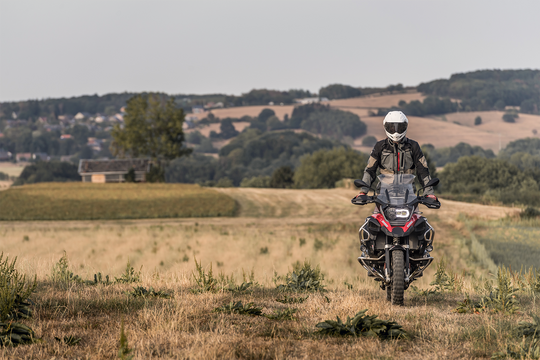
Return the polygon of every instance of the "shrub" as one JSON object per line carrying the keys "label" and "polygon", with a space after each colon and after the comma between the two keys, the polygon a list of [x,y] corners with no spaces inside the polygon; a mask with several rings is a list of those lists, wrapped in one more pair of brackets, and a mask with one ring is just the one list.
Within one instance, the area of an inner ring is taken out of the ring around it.
{"label": "shrub", "polygon": [[270,117],[275,116],[275,111],[269,108],[264,108],[259,114],[257,118],[258,118],[258,120],[266,123],[266,122]]}
{"label": "shrub", "polygon": [[76,165],[68,162],[51,161],[47,162],[38,161],[37,163],[25,166],[21,174],[14,183],[14,185],[30,184],[44,182],[56,182],[77,181],[81,181],[81,177],[78,173],[78,169]]}
{"label": "shrub", "polygon": [[347,320],[344,324],[338,316],[337,321],[327,320],[316,325],[316,327],[322,329],[318,332],[325,335],[346,336],[352,336],[356,337],[363,336],[376,336],[383,340],[390,339],[408,338],[408,335],[406,331],[402,329],[402,326],[392,321],[377,319],[377,315],[366,316],[367,309],[357,313],[353,318],[347,317]]}
{"label": "shrub", "polygon": [[244,178],[240,184],[240,187],[265,188],[269,188],[270,186],[270,182],[271,178],[268,176],[255,176],[257,177],[245,178]]}
{"label": "shrub", "polygon": [[540,215],[540,211],[537,209],[533,207],[528,206],[519,214],[521,218],[527,219],[539,217]]}
{"label": "shrub", "polygon": [[215,187],[223,188],[234,187],[232,180],[227,177],[223,177],[216,182]]}
{"label": "shrub", "polygon": [[324,291],[324,285],[322,285],[324,278],[319,266],[312,268],[309,261],[306,261],[302,264],[298,262],[293,265],[293,270],[286,275],[285,280],[285,284],[278,285],[277,289],[281,291]]}
{"label": "shrub", "polygon": [[481,124],[482,122],[482,118],[479,116],[477,116],[474,120],[474,125],[476,126]]}
{"label": "shrub", "polygon": [[518,116],[516,113],[508,112],[504,114],[502,118],[504,122],[511,123],[515,123],[515,119],[519,117]]}
{"label": "shrub", "polygon": [[361,178],[368,158],[363,154],[349,148],[340,147],[329,150],[319,150],[310,155],[304,156],[301,160],[301,164],[296,170],[294,176],[295,186],[302,188],[333,188],[336,182],[344,178]]}
{"label": "shrub", "polygon": [[124,178],[126,182],[130,182],[132,183],[136,182],[136,176],[134,168],[132,168],[128,171],[129,172],[125,174]]}
{"label": "shrub", "polygon": [[270,180],[269,186],[272,188],[289,188],[293,187],[294,183],[293,176],[294,178],[294,172],[290,166],[282,166],[274,171]]}
{"label": "shrub", "polygon": [[145,177],[147,183],[164,183],[165,181],[165,172],[163,167],[156,165],[152,165],[149,170]]}
{"label": "shrub", "polygon": [[332,84],[325,87],[322,87],[319,91],[319,97],[325,97],[331,100],[334,99],[341,99],[346,98],[357,97],[362,95],[362,91],[359,89],[348,85],[336,84]]}
{"label": "shrub", "polygon": [[373,136],[367,136],[362,139],[362,145],[368,147],[372,147],[377,143],[377,139]]}

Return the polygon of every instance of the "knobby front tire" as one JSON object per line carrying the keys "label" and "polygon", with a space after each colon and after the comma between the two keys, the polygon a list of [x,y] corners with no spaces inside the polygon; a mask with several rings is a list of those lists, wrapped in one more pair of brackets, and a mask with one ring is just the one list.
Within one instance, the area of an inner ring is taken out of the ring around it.
{"label": "knobby front tire", "polygon": [[404,304],[405,275],[404,270],[404,252],[400,250],[394,250],[392,253],[392,276],[391,299],[391,304],[401,306]]}

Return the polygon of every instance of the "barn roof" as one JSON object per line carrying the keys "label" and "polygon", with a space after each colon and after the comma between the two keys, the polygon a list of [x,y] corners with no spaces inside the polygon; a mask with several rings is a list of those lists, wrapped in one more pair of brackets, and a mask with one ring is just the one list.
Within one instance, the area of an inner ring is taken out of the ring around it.
{"label": "barn roof", "polygon": [[81,158],[79,165],[78,173],[110,173],[127,172],[133,168],[137,172],[147,172],[149,168],[150,163],[150,159],[127,159],[105,160],[82,160]]}

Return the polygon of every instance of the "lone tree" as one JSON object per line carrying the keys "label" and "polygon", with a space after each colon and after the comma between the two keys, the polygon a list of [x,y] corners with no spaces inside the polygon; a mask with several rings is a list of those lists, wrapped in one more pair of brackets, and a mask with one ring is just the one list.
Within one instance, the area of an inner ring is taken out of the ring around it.
{"label": "lone tree", "polygon": [[476,126],[481,124],[482,122],[482,118],[479,116],[477,116],[474,120],[474,125]]}
{"label": "lone tree", "polygon": [[[184,146],[185,137],[182,127],[184,120],[183,110],[176,107],[173,98],[168,99],[156,94],[137,95],[127,100],[126,113],[124,120],[124,126],[116,125],[111,133],[113,139],[110,149],[113,155],[122,158],[150,157],[156,162],[158,168],[151,170],[151,173],[157,172],[163,174],[161,167],[163,161],[169,161],[181,156],[190,154],[192,150]],[[157,179],[151,175],[152,180],[163,181],[162,175]]]}

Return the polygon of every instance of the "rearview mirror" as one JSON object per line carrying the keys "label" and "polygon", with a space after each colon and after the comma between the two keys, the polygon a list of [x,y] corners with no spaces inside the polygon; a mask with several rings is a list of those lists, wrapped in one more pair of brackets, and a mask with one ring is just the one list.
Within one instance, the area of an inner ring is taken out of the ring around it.
{"label": "rearview mirror", "polygon": [[440,180],[438,178],[434,178],[432,179],[427,183],[426,187],[438,186],[437,185],[439,184]]}
{"label": "rearview mirror", "polygon": [[369,187],[364,181],[360,180],[356,179],[358,180],[354,180],[354,185],[358,188],[365,187],[369,188]]}

